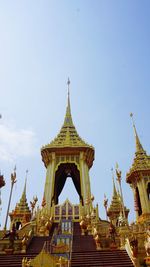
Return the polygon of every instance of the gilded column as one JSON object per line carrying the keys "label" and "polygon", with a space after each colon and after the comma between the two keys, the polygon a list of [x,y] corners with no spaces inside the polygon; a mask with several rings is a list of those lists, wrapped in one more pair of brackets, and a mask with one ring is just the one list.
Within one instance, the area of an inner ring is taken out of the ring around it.
{"label": "gilded column", "polygon": [[138,219],[139,215],[139,211],[138,200],[137,196],[136,187],[133,187],[133,191],[134,201],[134,208],[136,217],[136,221]]}
{"label": "gilded column", "polygon": [[81,173],[80,171],[81,175],[80,179],[81,185],[81,192],[83,199],[84,204],[85,206],[86,194],[86,189],[85,180],[85,176],[84,161],[84,152],[81,152],[80,155],[80,167]]}
{"label": "gilded column", "polygon": [[55,177],[54,176],[55,160],[55,153],[52,153],[52,159],[47,168],[46,180],[45,185],[44,195],[46,203],[46,207],[45,207],[47,211],[48,214],[50,214],[51,207],[51,203],[53,194],[54,186],[53,187]]}
{"label": "gilded column", "polygon": [[143,196],[145,204],[145,211],[146,213],[150,213],[150,207],[147,193],[146,186],[144,179],[144,177],[141,178],[143,178],[141,182],[143,190]]}
{"label": "gilded column", "polygon": [[145,193],[143,189],[142,181],[141,180],[138,184],[138,188],[140,197],[142,212],[142,214],[145,213],[147,213],[146,203],[145,202],[145,196],[144,195]]}

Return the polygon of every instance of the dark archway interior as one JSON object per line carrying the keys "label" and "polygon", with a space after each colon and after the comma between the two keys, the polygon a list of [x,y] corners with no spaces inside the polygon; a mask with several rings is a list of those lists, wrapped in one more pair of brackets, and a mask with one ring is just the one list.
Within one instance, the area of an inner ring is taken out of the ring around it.
{"label": "dark archway interior", "polygon": [[138,208],[138,215],[140,216],[142,214],[142,210],[141,205],[139,191],[137,187],[136,188],[136,197]]}
{"label": "dark archway interior", "polygon": [[20,221],[17,221],[16,224],[16,230],[19,230],[20,229],[22,225]]}
{"label": "dark archway interior", "polygon": [[147,186],[147,191],[149,201],[150,199],[150,181]]}
{"label": "dark archway interior", "polygon": [[62,191],[66,181],[67,177],[71,177],[80,199],[82,202],[83,204],[83,199],[81,194],[80,177],[80,173],[77,167],[74,163],[65,163],[67,164],[62,164],[59,166],[57,172],[56,170],[55,178],[54,193],[53,198],[55,205],[58,204],[59,195],[60,195]]}

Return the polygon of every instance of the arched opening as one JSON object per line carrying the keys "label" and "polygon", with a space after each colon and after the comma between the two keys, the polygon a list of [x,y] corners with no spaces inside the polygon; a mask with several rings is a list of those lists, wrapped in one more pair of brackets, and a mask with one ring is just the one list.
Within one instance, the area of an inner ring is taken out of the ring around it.
{"label": "arched opening", "polygon": [[147,191],[149,201],[150,199],[150,181],[147,186]]}
{"label": "arched opening", "polygon": [[141,205],[139,191],[137,186],[136,188],[136,199],[138,210],[138,215],[140,216],[142,214],[142,210]]}
{"label": "arched opening", "polygon": [[20,229],[22,226],[21,222],[19,221],[17,221],[15,226],[16,228],[16,230],[20,230]]}
{"label": "arched opening", "polygon": [[79,196],[77,191],[74,185],[73,181],[71,177],[67,177],[67,178],[62,191],[60,194],[59,199],[59,203],[64,203],[64,202],[66,199],[67,197],[72,204],[77,204],[79,201]]}
{"label": "arched opening", "polygon": [[80,173],[77,167],[74,163],[62,163],[64,164],[60,164],[55,174],[55,175],[54,194],[52,200],[54,200],[54,203],[55,205],[58,204],[59,197],[63,189],[66,182],[67,177],[72,178],[73,183],[77,192],[79,196],[79,198],[82,202],[83,204],[83,199],[81,193],[80,177]]}

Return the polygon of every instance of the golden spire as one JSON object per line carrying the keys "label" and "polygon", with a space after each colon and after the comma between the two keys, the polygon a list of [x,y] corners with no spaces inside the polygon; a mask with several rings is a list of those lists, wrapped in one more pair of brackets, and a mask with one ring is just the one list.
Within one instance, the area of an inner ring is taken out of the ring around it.
{"label": "golden spire", "polygon": [[113,196],[116,197],[117,196],[117,192],[115,184],[114,177],[113,168],[110,170],[112,171],[112,175],[113,187]]}
{"label": "golden spire", "polygon": [[29,211],[29,209],[26,196],[26,190],[27,180],[28,170],[26,170],[26,174],[24,187],[22,195],[19,203],[18,204],[18,209],[21,211],[25,211],[23,212],[28,211]]}
{"label": "golden spire", "polygon": [[26,170],[26,174],[24,187],[21,198],[20,199],[19,203],[16,204],[15,210],[14,210],[10,213],[9,214],[12,220],[16,218],[19,218],[26,217],[26,218],[28,222],[31,218],[31,212],[29,208],[26,196],[26,190],[27,178],[28,170]]}
{"label": "golden spire", "polygon": [[67,82],[68,88],[68,93],[67,104],[66,113],[64,121],[64,126],[73,126],[73,123],[71,114],[70,99],[70,82],[69,77]]}
{"label": "golden spire", "polygon": [[27,180],[28,170],[26,170],[26,174],[25,181],[24,188],[21,199],[22,201],[26,202],[26,188]]}
{"label": "golden spire", "polygon": [[41,148],[42,159],[46,167],[47,167],[51,159],[49,156],[51,152],[58,151],[62,153],[62,152],[66,152],[66,149],[70,148],[75,151],[86,151],[88,156],[87,157],[88,166],[91,167],[94,159],[94,147],[85,142],[79,135],[73,123],[72,117],[71,115],[70,96],[70,81],[68,77],[67,87],[68,85],[68,90],[67,105],[65,117],[64,122],[58,134],[50,143],[46,145]]}
{"label": "golden spire", "polygon": [[[107,211],[107,214],[110,219],[111,220],[115,222],[119,217],[121,209],[121,204],[122,206],[120,194],[117,192],[115,183],[114,178],[113,168],[111,169],[112,173],[113,189],[113,193],[111,202],[109,207]],[[129,213],[129,211],[125,206],[125,212]]]}
{"label": "golden spire", "polygon": [[85,142],[79,135],[73,123],[72,116],[71,116],[70,97],[70,82],[69,78],[67,83],[68,87],[68,92],[67,105],[65,117],[64,122],[59,133],[54,140],[53,140],[47,145],[43,147],[42,146],[42,151],[48,148],[50,149],[51,148],[76,147],[84,147],[94,150],[94,148]]}
{"label": "golden spire", "polygon": [[133,118],[133,113],[130,113],[130,116],[132,120],[135,137],[136,145],[136,152],[143,151],[144,151],[144,150],[140,142],[137,132]]}
{"label": "golden spire", "polygon": [[[146,171],[150,171],[150,156],[148,156],[146,152],[143,148],[140,142],[136,129],[133,119],[133,114],[131,113],[130,115],[132,119],[133,125],[135,136],[136,144],[136,148],[135,157],[134,157],[132,165],[129,171],[126,176],[126,180],[128,183],[132,183],[132,181],[137,179],[136,172],[139,171],[142,173],[142,172]],[[135,176],[134,174],[135,172]]]}
{"label": "golden spire", "polygon": [[68,105],[70,108],[70,81],[69,77],[67,82],[68,88]]}

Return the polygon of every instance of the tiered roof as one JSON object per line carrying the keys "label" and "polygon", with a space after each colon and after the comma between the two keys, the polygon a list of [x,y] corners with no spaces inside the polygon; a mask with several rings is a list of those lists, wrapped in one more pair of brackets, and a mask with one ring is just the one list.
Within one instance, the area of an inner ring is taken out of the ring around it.
{"label": "tiered roof", "polygon": [[[122,205],[121,196],[119,192],[117,192],[114,180],[114,177],[112,177],[113,183],[113,193],[111,203],[108,209],[107,214],[110,219],[110,220],[117,219],[119,218],[120,214],[122,211]],[[130,210],[125,207],[124,207],[126,218],[128,215],[129,211]]]}
{"label": "tiered roof", "polygon": [[120,214],[121,206],[121,198],[119,193],[117,192],[114,180],[114,176],[113,179],[113,193],[111,203],[108,209],[107,214],[109,217],[113,216],[113,217]]}
{"label": "tiered roof", "polygon": [[91,157],[90,161],[91,161],[89,165],[92,165],[92,163],[94,159],[94,147],[85,142],[79,135],[73,123],[72,117],[71,114],[70,100],[69,89],[68,92],[68,98],[66,112],[64,122],[58,135],[48,144],[42,147],[41,152],[42,156],[42,160],[44,161],[46,167],[48,165],[48,161],[47,159],[49,152],[52,152],[61,151],[61,154],[63,150],[66,151],[66,149],[76,150],[78,150],[76,149],[85,151],[86,150],[90,151],[91,155],[89,156]]}
{"label": "tiered roof", "polygon": [[16,218],[14,217],[20,218],[24,217],[27,218],[28,221],[28,218],[31,218],[31,212],[28,205],[26,195],[26,181],[25,179],[25,183],[23,192],[21,197],[19,203],[16,204],[15,210],[14,210],[9,214],[12,219]]}
{"label": "tiered roof", "polygon": [[133,180],[138,179],[140,178],[139,171],[142,175],[142,173],[146,175],[148,174],[149,176],[150,172],[150,157],[143,148],[143,147],[138,136],[136,128],[134,122],[133,124],[134,132],[135,136],[136,150],[132,165],[128,173],[127,172],[126,180],[128,183],[132,183]]}

